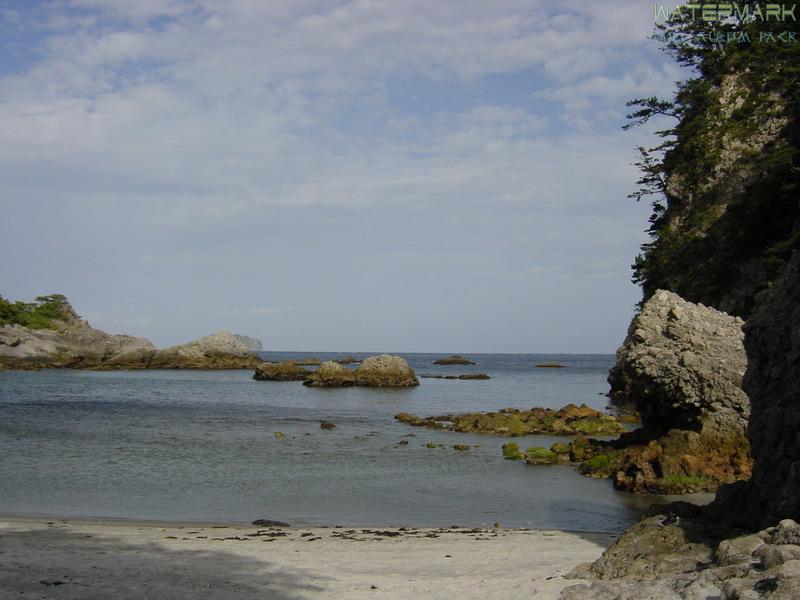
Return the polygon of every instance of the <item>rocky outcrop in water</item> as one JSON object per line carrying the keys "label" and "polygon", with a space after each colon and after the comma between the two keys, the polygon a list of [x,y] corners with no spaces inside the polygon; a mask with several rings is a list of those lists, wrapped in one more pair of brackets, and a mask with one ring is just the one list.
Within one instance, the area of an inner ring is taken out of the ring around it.
{"label": "rocky outcrop in water", "polygon": [[40,329],[34,330],[18,325],[7,325],[0,328],[0,367],[10,369],[74,368],[102,369],[125,368],[145,368],[156,349],[148,340],[125,335],[111,335],[93,328],[85,321],[76,317],[67,321],[55,321],[56,329]]}
{"label": "rocky outcrop in water", "polygon": [[312,373],[291,361],[284,361],[278,363],[268,362],[264,362],[256,366],[253,379],[263,381],[303,381]]}
{"label": "rocky outcrop in water", "polygon": [[742,320],[707,307],[687,302],[673,293],[660,290],[649,299],[632,322],[625,341],[617,353],[617,361],[609,377],[614,403],[634,403],[642,419],[642,429],[621,436],[617,441],[592,444],[590,455],[607,457],[608,461],[599,468],[583,468],[585,474],[613,477],[617,488],[644,493],[681,493],[715,490],[720,484],[748,478],[751,465],[748,442],[745,435],[750,402],[740,386],[747,364],[743,343]]}
{"label": "rocky outcrop in water", "polygon": [[201,369],[252,368],[262,361],[249,349],[257,340],[225,332],[220,332],[180,346],[159,350],[147,339],[125,335],[112,335],[91,327],[87,321],[80,318],[64,298],[61,315],[48,323],[48,328],[33,329],[16,324],[0,326],[0,368],[15,369],[69,368],[103,370],[120,369],[171,368],[197,368]]}
{"label": "rocky outcrop in water", "polygon": [[238,334],[233,334],[234,339],[250,351],[254,352],[263,351],[263,346],[261,340],[244,335]]}
{"label": "rocky outcrop in water", "polygon": [[198,369],[231,369],[254,368],[263,361],[232,333],[225,331],[221,331],[188,343],[159,350],[149,361],[148,368],[169,368],[179,369],[183,368]]}
{"label": "rocky outcrop in water", "polygon": [[603,435],[616,435],[623,429],[620,423],[612,416],[604,414],[585,405],[577,406],[570,404],[558,410],[536,407],[528,411],[510,408],[498,412],[482,413],[468,413],[456,415],[442,415],[423,418],[407,413],[398,413],[394,419],[412,426],[449,430],[465,433],[482,433],[515,437],[535,434],[572,436],[580,434]]}
{"label": "rocky outcrop in water", "polygon": [[473,365],[477,364],[477,363],[460,355],[451,355],[451,356],[438,359],[432,362],[433,364],[440,365]]}
{"label": "rocky outcrop in water", "polygon": [[420,385],[416,375],[404,359],[398,356],[384,354],[365,358],[355,370],[348,369],[335,361],[324,361],[317,370],[309,375],[303,384],[312,387],[345,387],[354,386],[377,387],[407,387]]}

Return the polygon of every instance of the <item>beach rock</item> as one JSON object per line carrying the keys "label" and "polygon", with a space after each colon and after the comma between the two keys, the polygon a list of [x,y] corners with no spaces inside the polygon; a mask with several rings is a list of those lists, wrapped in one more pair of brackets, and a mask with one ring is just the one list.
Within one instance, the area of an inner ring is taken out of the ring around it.
{"label": "beach rock", "polygon": [[151,358],[147,368],[193,369],[233,369],[254,368],[262,363],[261,359],[244,343],[238,339],[237,335],[227,331],[220,331],[194,341],[160,350]]}
{"label": "beach rock", "polygon": [[320,424],[320,428],[324,430],[331,430],[335,428],[335,424],[331,422],[327,421],[322,421]]}
{"label": "beach rock", "polygon": [[727,599],[764,598],[788,600],[800,597],[800,545],[782,543],[784,536],[800,527],[796,522],[790,520],[753,534],[729,533],[721,537],[703,521],[699,507],[684,513],[676,504],[662,507],[662,514],[652,516],[631,528],[594,563],[587,567],[583,566],[568,574],[568,578],[593,578],[601,580],[569,587],[562,591],[561,600],[586,600],[598,598],[676,598],[720,598]]}
{"label": "beach rock", "polygon": [[313,387],[348,387],[356,385],[355,377],[352,371],[333,361],[326,361],[321,364],[317,370],[307,376],[302,385]]}
{"label": "beach rock", "polygon": [[259,519],[252,522],[252,525],[259,527],[289,527],[291,526],[287,523],[279,521],[267,519]]}
{"label": "beach rock", "polygon": [[264,362],[256,366],[253,379],[263,381],[303,381],[309,376],[310,372],[289,361],[285,361],[278,363],[268,362]]}
{"label": "beach rock", "polygon": [[451,355],[451,356],[438,359],[432,362],[433,364],[442,365],[473,365],[477,364],[477,363],[460,355]]}
{"label": "beach rock", "polygon": [[617,353],[617,361],[609,376],[614,402],[633,402],[641,417],[642,429],[622,436],[616,442],[598,444],[602,447],[594,452],[606,454],[613,460],[609,472],[614,474],[616,488],[643,493],[686,493],[696,491],[714,491],[720,484],[748,478],[752,463],[745,433],[751,405],[740,385],[747,365],[743,342],[742,320],[710,308],[685,301],[675,294],[661,290],[654,294],[631,323],[627,337]]}

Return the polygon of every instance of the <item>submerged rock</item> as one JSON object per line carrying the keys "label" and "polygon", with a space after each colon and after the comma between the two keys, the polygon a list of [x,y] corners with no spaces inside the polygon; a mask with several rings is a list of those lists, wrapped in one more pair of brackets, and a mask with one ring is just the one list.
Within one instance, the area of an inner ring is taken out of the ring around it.
{"label": "submerged rock", "polygon": [[548,465],[558,463],[558,455],[554,452],[543,447],[535,446],[526,449],[525,453],[526,463],[532,465]]}
{"label": "submerged rock", "polygon": [[327,421],[322,421],[320,424],[320,428],[324,430],[331,430],[335,428],[335,424],[331,422]]}
{"label": "submerged rock", "polygon": [[256,367],[253,379],[263,381],[303,381],[309,376],[310,372],[300,367],[295,362],[286,361],[278,363],[264,362]]}
{"label": "submerged rock", "polygon": [[498,412],[486,413],[468,413],[457,415],[442,415],[423,418],[407,413],[395,414],[395,419],[413,426],[423,426],[433,429],[449,429],[453,431],[469,433],[480,433],[511,436],[519,436],[535,434],[572,436],[584,433],[595,435],[614,435],[623,430],[621,424],[612,416],[604,414],[585,405],[578,406],[571,404],[557,410],[535,407],[528,411],[509,408]]}
{"label": "submerged rock", "polygon": [[451,355],[451,356],[438,359],[432,362],[433,364],[440,365],[473,365],[477,364],[477,363],[460,355]]}

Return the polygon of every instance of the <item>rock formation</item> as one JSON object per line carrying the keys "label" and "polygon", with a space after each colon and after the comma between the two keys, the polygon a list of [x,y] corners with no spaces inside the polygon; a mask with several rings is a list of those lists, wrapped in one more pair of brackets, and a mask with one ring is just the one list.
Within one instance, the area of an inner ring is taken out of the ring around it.
{"label": "rock formation", "polygon": [[602,413],[585,405],[577,406],[570,404],[558,410],[536,407],[528,411],[510,408],[498,412],[486,413],[468,413],[456,415],[442,415],[423,418],[407,413],[400,413],[394,416],[396,420],[414,426],[422,426],[432,429],[442,429],[465,433],[480,433],[509,436],[513,437],[538,434],[574,436],[582,433],[596,435],[614,435],[622,431],[622,425],[613,417]]}
{"label": "rock formation", "polygon": [[315,372],[309,375],[303,385],[314,387],[345,387],[349,386],[382,387],[406,387],[420,385],[413,371],[404,359],[398,356],[384,354],[364,359],[355,370],[348,369],[335,361],[324,361]]}
{"label": "rock formation", "polygon": [[156,349],[148,340],[124,335],[110,335],[91,327],[87,322],[76,317],[67,321],[55,321],[57,329],[40,329],[34,330],[18,325],[7,325],[0,328],[0,367],[11,369],[70,368],[108,369],[117,368],[145,368]]}
{"label": "rock formation", "polygon": [[284,361],[279,363],[269,362],[264,362],[256,366],[253,379],[264,381],[303,381],[309,376],[311,372],[302,368],[292,361]]}
{"label": "rock formation", "polygon": [[582,468],[585,474],[613,476],[617,488],[638,492],[679,493],[715,490],[719,485],[748,477],[751,464],[745,431],[749,414],[749,401],[740,384],[746,367],[741,320],[710,308],[685,301],[675,294],[660,290],[649,299],[632,322],[625,341],[617,353],[617,361],[609,377],[614,403],[633,402],[641,416],[643,428],[621,436],[618,441],[593,444],[586,457],[605,456],[608,460],[601,469]]}
{"label": "rock formation", "polygon": [[451,356],[438,359],[432,362],[433,364],[440,365],[473,365],[478,364],[460,355],[451,355]]}
{"label": "rock formation", "polygon": [[256,352],[263,350],[263,345],[261,340],[244,335],[238,334],[234,334],[234,338],[238,342],[251,351]]}
{"label": "rock formation", "polygon": [[111,335],[94,328],[85,320],[81,319],[70,305],[63,298],[62,313],[48,324],[49,328],[33,329],[16,324],[0,325],[0,368],[14,369],[69,368],[105,370],[116,369],[183,368],[217,369],[224,368],[251,368],[262,362],[250,349],[258,340],[225,332],[220,332],[180,346],[159,350],[147,339],[123,335]]}

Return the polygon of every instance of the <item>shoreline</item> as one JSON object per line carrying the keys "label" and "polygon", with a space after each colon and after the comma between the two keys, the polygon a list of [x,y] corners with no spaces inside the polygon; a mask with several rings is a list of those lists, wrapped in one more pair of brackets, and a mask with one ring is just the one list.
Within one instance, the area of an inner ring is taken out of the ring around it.
{"label": "shoreline", "polygon": [[75,519],[0,517],[0,537],[5,560],[0,562],[0,589],[11,598],[32,598],[113,597],[117,598],[180,597],[273,598],[283,600],[306,598],[493,598],[557,598],[562,588],[581,582],[563,577],[579,564],[594,560],[617,538],[617,534],[538,530],[467,528],[258,527],[250,525],[211,525]]}

